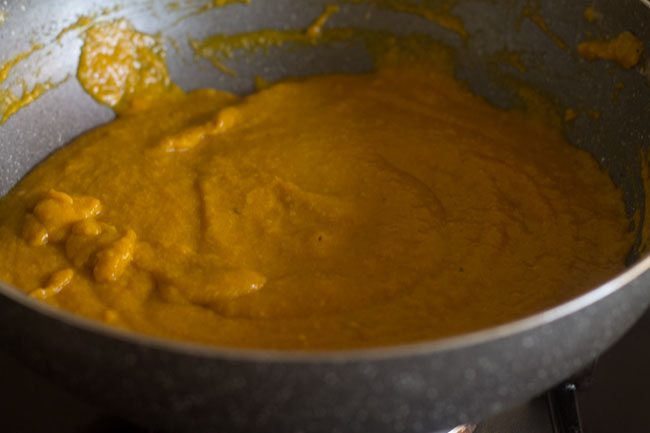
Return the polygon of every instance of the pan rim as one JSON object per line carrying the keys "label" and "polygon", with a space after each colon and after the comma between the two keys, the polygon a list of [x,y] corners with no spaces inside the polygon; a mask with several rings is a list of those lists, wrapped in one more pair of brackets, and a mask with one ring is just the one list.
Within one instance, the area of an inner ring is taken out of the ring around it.
{"label": "pan rim", "polygon": [[149,349],[155,349],[175,354],[205,358],[232,360],[249,362],[302,363],[310,364],[323,363],[342,363],[387,360],[439,353],[474,346],[520,334],[566,317],[595,303],[624,288],[645,273],[650,267],[650,254],[628,269],[597,287],[571,300],[551,308],[517,320],[472,332],[444,338],[383,347],[337,350],[322,350],[312,351],[233,348],[214,346],[151,336],[141,333],[122,330],[92,319],[86,318],[31,298],[20,290],[0,281],[0,295],[5,297],[29,309],[70,326],[87,332],[99,334],[106,338],[119,340],[123,343],[130,344]]}

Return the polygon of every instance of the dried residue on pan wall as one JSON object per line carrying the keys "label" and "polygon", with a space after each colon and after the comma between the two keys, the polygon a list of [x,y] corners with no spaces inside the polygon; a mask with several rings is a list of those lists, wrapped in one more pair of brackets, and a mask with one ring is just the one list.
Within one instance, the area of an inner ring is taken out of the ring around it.
{"label": "dried residue on pan wall", "polygon": [[19,53],[7,59],[0,66],[0,124],[4,123],[14,114],[24,107],[35,101],[46,92],[60,84],[48,80],[41,82],[37,82],[31,85],[23,78],[21,74],[16,73],[17,67],[24,63],[36,53],[42,51],[44,47],[42,44],[34,44],[29,49]]}
{"label": "dried residue on pan wall", "polygon": [[456,6],[457,0],[431,0],[427,1],[407,0],[343,0],[348,3],[360,3],[371,4],[375,7],[413,15],[421,17],[425,19],[457,34],[465,39],[469,36],[464,24],[460,17],[455,16],[452,9]]}
{"label": "dried residue on pan wall", "polygon": [[68,75],[59,78],[51,77],[41,77],[41,72],[44,64],[52,53],[47,44],[41,43],[33,43],[31,47],[0,61],[0,125],[6,122],[10,117],[37,100],[47,92],[59,86],[68,79]]}
{"label": "dried residue on pan wall", "polygon": [[[393,37],[387,33],[332,27],[329,21],[346,5],[367,5],[377,9],[412,15],[425,19],[465,40],[468,35],[462,20],[452,13],[457,0],[343,0],[326,6],[320,15],[316,16],[308,27],[294,30],[264,30],[248,34],[232,35],[217,35],[201,40],[189,41],[196,54],[207,59],[222,72],[231,75],[236,75],[236,71],[227,65],[227,60],[240,51],[247,52],[262,50],[286,44],[325,44],[349,40],[354,38],[362,40],[368,49],[376,51],[380,45],[383,50]],[[43,76],[40,70],[50,71],[42,67],[49,57],[56,57],[65,44],[75,39],[82,39],[88,29],[98,22],[109,21],[119,18],[131,9],[130,5],[117,6],[87,11],[82,15],[71,17],[64,27],[58,27],[50,36],[42,38],[29,49],[0,60],[0,124],[6,122],[11,116],[66,80],[75,71],[68,71],[68,76]],[[253,0],[179,0],[160,4],[154,2],[144,3],[148,14],[157,15],[161,6],[169,16],[176,16],[176,24],[190,17],[216,9],[234,6],[245,7],[254,7]],[[7,17],[2,13],[0,23]]]}
{"label": "dried residue on pan wall", "polygon": [[399,43],[412,51],[416,45],[424,43],[419,51],[419,55],[424,55],[431,39],[425,35],[416,34],[398,37],[388,32],[351,27],[339,27],[330,22],[341,12],[344,5],[368,5],[374,8],[413,15],[427,20],[442,28],[458,35],[462,40],[466,40],[469,36],[461,19],[453,15],[452,10],[456,0],[432,1],[425,2],[386,0],[344,0],[340,2],[325,5],[321,14],[314,17],[310,25],[304,28],[286,29],[262,29],[250,32],[230,34],[216,34],[200,40],[190,40],[190,44],[197,56],[205,58],[221,72],[231,76],[236,76],[237,72],[228,62],[239,55],[248,55],[258,52],[268,52],[272,48],[288,45],[299,45],[306,46],[320,44],[328,45],[351,40],[361,41],[369,52],[376,58],[378,53],[382,55],[394,44]]}
{"label": "dried residue on pan wall", "polygon": [[[75,70],[70,70],[62,75],[53,76],[45,66],[52,58],[56,58],[62,51],[68,47],[67,43],[84,37],[86,31],[96,23],[115,20],[132,6],[116,4],[114,6],[88,10],[85,14],[77,16],[71,16],[71,22],[66,23],[63,27],[54,22],[42,27],[55,29],[48,34],[37,38],[28,49],[18,52],[13,52],[5,58],[0,58],[0,126],[12,116],[41,97],[49,91],[56,88],[65,82],[74,74]],[[251,0],[212,0],[208,2],[187,1],[177,2],[180,9],[189,8],[197,13],[234,4],[247,4]],[[0,9],[0,30],[13,18],[5,11]],[[152,2],[147,7],[147,13],[155,14],[156,4]],[[168,3],[167,8],[174,9],[174,3]],[[43,29],[35,28],[34,33]]]}
{"label": "dried residue on pan wall", "polygon": [[[97,17],[105,17],[119,10],[118,6],[111,8],[104,8],[89,16],[80,16],[72,23],[60,29],[55,33],[32,43],[31,47],[20,52],[13,53],[8,57],[0,60],[0,125],[6,122],[10,117],[37,100],[47,92],[58,87],[71,77],[71,73],[56,76],[43,74],[46,63],[57,56],[57,50],[61,49],[64,38],[71,36],[77,37],[94,22]],[[0,11],[0,31],[3,23],[11,19],[7,13]],[[34,32],[41,30],[35,28]]]}

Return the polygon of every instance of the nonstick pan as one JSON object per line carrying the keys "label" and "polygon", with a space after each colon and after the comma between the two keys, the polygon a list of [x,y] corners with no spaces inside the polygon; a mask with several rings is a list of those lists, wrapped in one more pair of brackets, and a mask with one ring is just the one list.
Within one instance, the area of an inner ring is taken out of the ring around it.
{"label": "nonstick pan", "polygon": [[[458,76],[476,92],[500,107],[512,107],[521,104],[509,83],[514,81],[531,85],[560,106],[578,108],[582,114],[565,128],[568,139],[576,146],[588,150],[625,193],[626,204],[638,242],[627,258],[627,271],[578,298],[550,310],[502,326],[444,340],[369,350],[311,353],[235,350],[197,346],[125,333],[42,305],[12,288],[0,284],[0,346],[55,381],[94,402],[143,425],[175,432],[431,432],[477,420],[537,395],[585,366],[614,342],[632,325],[650,303],[650,259],[644,256],[646,207],[644,177],[650,133],[650,90],[644,65],[627,70],[608,62],[587,62],[579,57],[574,47],[586,37],[612,37],[627,29],[644,41],[650,41],[650,12],[637,0],[558,0],[358,1],[340,2],[341,10],[326,25],[379,29],[399,34],[427,34],[454,49]],[[0,88],[48,82],[49,91],[0,125],[0,194],[9,190],[23,175],[48,154],[84,131],[111,119],[112,113],[85,94],[74,77],[79,54],[81,29],[74,26],[57,38],[58,33],[83,15],[105,20],[126,17],[141,31],[160,34],[169,47],[169,64],[173,79],[186,89],[210,86],[245,93],[253,90],[253,77],[261,73],[268,79],[332,72],[366,71],[373,63],[362,45],[352,42],[327,45],[281,46],[235,56],[227,62],[239,72],[235,77],[220,73],[205,61],[195,59],[187,39],[266,28],[304,28],[321,13],[326,2],[314,0],[254,0],[248,4],[236,2],[195,13],[203,5],[198,1],[169,2],[93,0],[23,0],[4,3],[0,31],[0,59],[9,59],[39,43],[44,45],[16,66]],[[463,21],[469,35],[465,38],[425,16],[394,4],[419,4],[457,16]],[[587,22],[582,13],[592,3],[603,16],[596,22]],[[505,51],[520,53],[517,65],[497,61]]]}

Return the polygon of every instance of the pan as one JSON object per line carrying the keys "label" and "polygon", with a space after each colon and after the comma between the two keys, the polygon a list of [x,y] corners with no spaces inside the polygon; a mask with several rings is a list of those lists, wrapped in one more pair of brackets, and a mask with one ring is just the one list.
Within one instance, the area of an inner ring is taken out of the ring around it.
{"label": "pan", "polygon": [[[623,192],[637,238],[625,272],[584,294],[552,309],[504,325],[446,339],[392,347],[348,351],[308,352],[241,350],[199,346],[127,333],[50,308],[0,283],[0,347],[72,391],[129,419],[152,428],[178,432],[431,432],[478,420],[533,397],[587,365],[625,333],[650,303],[650,259],[644,255],[646,149],[650,140],[650,89],[643,65],[627,70],[606,62],[587,63],[576,54],[575,45],[587,36],[608,37],[628,30],[644,41],[650,40],[650,12],[638,1],[483,0],[433,1],[341,1],[341,10],[327,25],[378,29],[400,34],[425,34],[453,48],[459,77],[478,94],[502,108],[518,105],[517,95],[504,82],[512,78],[537,88],[560,106],[586,108],[600,116],[579,116],[565,131],[571,143],[590,152]],[[354,43],[328,46],[280,46],[229,58],[229,66],[239,71],[235,77],[217,72],[204,61],[196,60],[186,41],[220,33],[227,34],[266,28],[304,28],[320,14],[327,2],[315,0],[263,0],[204,3],[187,1],[170,4],[146,0],[131,1],[25,0],[3,5],[0,33],[0,58],[9,59],[33,49],[11,72],[27,91],[46,82],[41,97],[12,115],[0,128],[0,193],[5,193],[39,161],[77,135],[112,118],[112,112],[91,100],[74,77],[81,43],[78,17],[91,16],[101,19],[128,18],[138,30],[160,34],[169,45],[169,66],[174,80],[186,89],[215,87],[241,93],[253,91],[252,80],[261,70],[269,79],[332,72],[359,72],[372,68],[371,58],[362,46]],[[459,18],[464,24],[468,38],[409,8],[404,5],[421,4]],[[503,51],[520,52],[520,68],[494,62],[495,55]],[[586,7],[593,6],[601,13],[597,24],[583,18]]]}

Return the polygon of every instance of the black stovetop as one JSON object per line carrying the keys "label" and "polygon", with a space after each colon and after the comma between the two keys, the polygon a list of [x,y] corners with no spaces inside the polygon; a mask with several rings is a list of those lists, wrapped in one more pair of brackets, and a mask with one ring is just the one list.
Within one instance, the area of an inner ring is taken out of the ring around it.
{"label": "black stovetop", "polygon": [[[650,395],[646,392],[650,387],[650,313],[647,313],[640,321],[622,340],[599,359],[592,375],[591,383],[588,388],[577,392],[584,433],[615,433],[623,431],[636,432],[650,431]],[[147,431],[111,415],[104,411],[51,384],[48,380],[30,371],[12,358],[0,352],[0,432],[24,433],[143,433]],[[535,400],[484,422],[477,427],[475,433],[554,433],[547,397],[543,396]]]}

